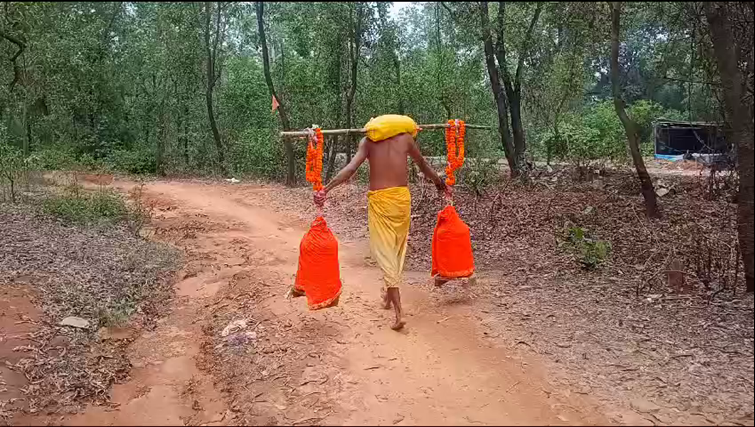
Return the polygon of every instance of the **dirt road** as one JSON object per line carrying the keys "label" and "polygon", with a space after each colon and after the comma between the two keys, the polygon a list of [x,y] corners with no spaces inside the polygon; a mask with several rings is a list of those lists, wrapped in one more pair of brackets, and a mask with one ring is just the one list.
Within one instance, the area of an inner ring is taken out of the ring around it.
{"label": "dirt road", "polygon": [[[308,226],[290,215],[270,210],[262,196],[270,190],[249,185],[211,184],[191,182],[156,182],[145,185],[146,196],[157,203],[154,235],[182,247],[191,261],[175,285],[177,295],[168,314],[154,331],[142,332],[131,347],[132,379],[113,388],[111,408],[91,407],[86,412],[63,420],[68,425],[131,425],[231,424],[236,405],[230,387],[226,387],[209,372],[225,369],[221,362],[209,370],[200,360],[210,304],[243,300],[247,297],[222,291],[247,276],[248,292],[266,291],[269,296],[251,308],[256,312],[284,320],[320,350],[315,360],[304,367],[295,393],[279,389],[274,381],[238,379],[263,389],[257,395],[273,396],[253,410],[271,417],[258,422],[391,425],[554,424],[603,424],[608,422],[593,403],[578,395],[562,396],[548,385],[547,374],[537,360],[524,360],[486,339],[480,327],[474,302],[438,299],[428,287],[418,285],[427,282],[427,272],[408,272],[403,298],[409,322],[405,331],[399,333],[389,330],[390,313],[378,308],[380,271],[366,260],[368,250],[366,241],[341,241],[339,246],[344,289],[339,308],[309,313],[303,300],[283,299],[296,271],[299,242]],[[313,413],[305,397],[320,394],[328,410]],[[113,185],[125,191],[135,184],[115,181]],[[274,398],[286,394],[288,401]],[[315,325],[296,329],[299,324]]]}

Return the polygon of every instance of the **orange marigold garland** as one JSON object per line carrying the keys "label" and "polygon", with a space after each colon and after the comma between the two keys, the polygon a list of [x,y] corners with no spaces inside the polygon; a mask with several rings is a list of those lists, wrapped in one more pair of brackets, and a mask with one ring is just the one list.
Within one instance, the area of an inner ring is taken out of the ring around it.
{"label": "orange marigold garland", "polygon": [[320,128],[314,128],[314,135],[310,137],[307,151],[306,174],[306,180],[311,183],[312,183],[314,192],[323,189],[322,182],[323,152],[324,146],[324,137]]}
{"label": "orange marigold garland", "polygon": [[460,168],[464,162],[464,147],[465,125],[464,120],[448,120],[449,127],[446,130],[447,163],[446,170],[446,184],[450,186],[455,184],[455,180],[454,171]]}

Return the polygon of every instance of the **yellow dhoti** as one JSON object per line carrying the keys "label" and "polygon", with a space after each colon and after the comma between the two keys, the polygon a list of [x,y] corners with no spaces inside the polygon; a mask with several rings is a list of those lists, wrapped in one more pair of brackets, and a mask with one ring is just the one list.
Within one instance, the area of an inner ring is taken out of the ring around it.
{"label": "yellow dhoti", "polygon": [[407,187],[392,187],[368,192],[368,221],[370,237],[370,247],[372,256],[384,273],[385,288],[398,287],[401,282],[401,275],[403,270],[411,219],[410,215],[411,209],[411,196]]}

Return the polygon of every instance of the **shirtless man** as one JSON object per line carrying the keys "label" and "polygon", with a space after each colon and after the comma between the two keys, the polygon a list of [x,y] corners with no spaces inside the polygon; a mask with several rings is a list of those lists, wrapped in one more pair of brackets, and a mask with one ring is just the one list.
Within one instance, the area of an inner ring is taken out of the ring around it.
{"label": "shirtless man", "polygon": [[403,269],[408,234],[410,225],[411,197],[408,189],[407,168],[407,156],[411,157],[424,175],[434,182],[440,194],[445,194],[448,190],[445,183],[429,165],[422,155],[412,135],[408,133],[402,133],[376,143],[365,137],[361,141],[356,155],[323,189],[314,195],[315,204],[322,207],[329,192],[352,177],[364,160],[369,160],[370,170],[370,180],[368,196],[368,220],[370,236],[370,246],[373,257],[384,273],[383,305],[386,310],[393,305],[395,312],[395,322],[390,328],[398,331],[405,325],[400,298],[399,286]]}

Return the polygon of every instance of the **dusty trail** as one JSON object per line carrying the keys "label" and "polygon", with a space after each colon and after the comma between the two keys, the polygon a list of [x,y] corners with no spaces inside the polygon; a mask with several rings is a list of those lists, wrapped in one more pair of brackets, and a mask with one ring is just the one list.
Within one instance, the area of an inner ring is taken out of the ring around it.
{"label": "dusty trail", "polygon": [[[574,395],[564,400],[548,387],[544,372],[535,360],[521,360],[485,340],[472,304],[437,304],[422,286],[405,286],[402,295],[408,317],[408,328],[398,334],[388,328],[390,313],[379,309],[379,270],[364,261],[369,252],[365,241],[340,241],[340,253],[344,291],[339,308],[309,313],[303,300],[287,301],[282,297],[292,280],[284,279],[269,284],[271,292],[278,297],[268,298],[259,308],[295,322],[306,317],[330,332],[321,338],[324,352],[316,369],[337,377],[311,393],[322,393],[335,403],[330,411],[317,417],[321,424],[438,425],[509,424],[603,424],[608,422],[592,403]],[[256,194],[269,190],[252,187],[182,182],[157,182],[146,185],[147,196],[170,208],[160,210],[155,225],[157,231],[176,218],[190,217],[198,223],[232,224],[231,230],[212,227],[184,249],[204,257],[199,271],[183,272],[184,279],[176,284],[177,296],[170,314],[163,319],[156,330],[144,333],[132,344],[132,379],[113,388],[113,408],[92,408],[65,421],[68,425],[183,424],[229,423],[232,416],[228,397],[223,395],[210,375],[196,366],[203,332],[201,323],[211,299],[239,272],[254,271],[256,275],[290,278],[296,273],[299,240],[309,225],[268,209]],[[427,272],[408,272],[408,280],[421,283],[427,279]],[[238,256],[239,247],[248,247],[254,256]],[[134,184],[116,181],[114,185],[125,191]]]}

